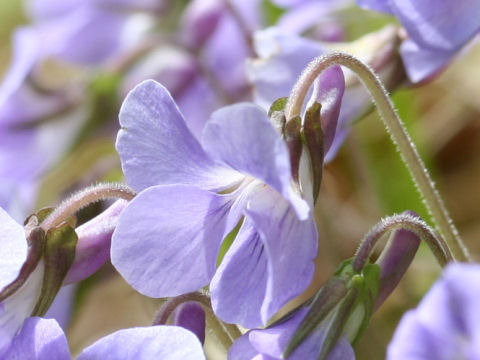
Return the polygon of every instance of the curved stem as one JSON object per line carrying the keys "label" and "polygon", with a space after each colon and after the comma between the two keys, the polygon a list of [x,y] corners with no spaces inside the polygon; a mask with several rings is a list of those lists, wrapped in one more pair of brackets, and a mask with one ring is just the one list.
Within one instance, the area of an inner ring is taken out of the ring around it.
{"label": "curved stem", "polygon": [[450,261],[454,261],[454,257],[447,245],[441,237],[437,236],[425,222],[418,218],[408,214],[400,214],[385,219],[372,228],[362,241],[355,255],[353,266],[355,271],[359,271],[364,267],[371,255],[373,248],[380,238],[388,232],[398,229],[403,229],[408,230],[414,233],[427,243],[442,268]]}
{"label": "curved stem", "polygon": [[285,115],[288,120],[299,115],[308,90],[317,76],[328,67],[334,65],[342,65],[353,71],[362,81],[370,93],[376,105],[378,111],[393,141],[396,145],[410,173],[437,228],[443,236],[458,261],[471,261],[471,257],[450,217],[446,208],[426,168],[395,110],[387,92],[378,78],[369,67],[351,55],[340,53],[332,53],[313,60],[303,72],[292,90],[285,109]]}
{"label": "curved stem", "polygon": [[51,228],[57,226],[67,219],[74,215],[78,211],[88,205],[95,202],[109,198],[119,198],[129,201],[136,195],[134,191],[125,185],[116,183],[101,183],[103,184],[93,185],[82,190],[81,190],[65,200],[40,224],[41,228],[46,232]]}
{"label": "curved stem", "polygon": [[213,312],[209,296],[200,292],[193,292],[168,299],[162,306],[157,313],[153,322],[154,325],[167,324],[168,319],[175,309],[175,308],[185,302],[192,301],[198,302],[204,308],[207,319],[207,323],[214,333],[219,342],[223,345],[226,350],[228,350],[236,339],[242,335],[237,326],[232,324],[228,324],[224,323],[217,318]]}

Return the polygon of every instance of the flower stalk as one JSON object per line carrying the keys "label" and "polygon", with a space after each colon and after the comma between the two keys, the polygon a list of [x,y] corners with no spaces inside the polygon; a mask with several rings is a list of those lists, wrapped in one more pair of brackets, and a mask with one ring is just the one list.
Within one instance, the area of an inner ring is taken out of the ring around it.
{"label": "flower stalk", "polygon": [[42,229],[46,232],[50,229],[57,226],[72,216],[81,209],[92,203],[110,198],[118,198],[130,201],[136,194],[134,191],[124,184],[114,183],[103,183],[88,187],[74,194],[62,202],[40,225]]}
{"label": "flower stalk", "polygon": [[351,55],[342,53],[332,53],[313,60],[303,72],[293,88],[285,108],[286,121],[299,115],[308,90],[316,78],[327,68],[334,65],[342,65],[353,71],[361,80],[370,93],[378,111],[393,141],[396,145],[410,173],[437,228],[445,239],[456,261],[471,261],[471,257],[458,232],[427,170],[397,113],[383,85],[368,65],[363,63]]}
{"label": "flower stalk", "polygon": [[436,258],[439,264],[443,267],[449,262],[454,260],[453,256],[444,240],[440,237],[422,220],[409,214],[405,213],[389,217],[385,219],[372,228],[362,241],[355,255],[355,259],[353,263],[353,267],[355,271],[360,271],[367,263],[370,257],[375,244],[387,233],[397,229],[402,229],[410,231],[414,233],[425,241]]}

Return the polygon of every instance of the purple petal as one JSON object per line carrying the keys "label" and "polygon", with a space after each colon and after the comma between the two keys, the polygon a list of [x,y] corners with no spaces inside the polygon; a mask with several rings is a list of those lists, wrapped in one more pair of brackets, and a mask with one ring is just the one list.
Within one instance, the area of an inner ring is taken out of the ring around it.
{"label": "purple petal", "polygon": [[291,173],[289,157],[287,148],[283,140],[270,122],[264,110],[254,104],[240,103],[223,108],[213,113],[204,130],[203,145],[211,157],[238,171],[252,176],[271,186],[292,203],[300,218],[304,219],[308,216],[309,210],[308,204],[294,193],[291,184]]}
{"label": "purple petal", "polygon": [[203,46],[217,28],[222,16],[224,15],[225,9],[223,2],[216,0],[193,0],[184,11],[181,21],[181,32],[183,37],[189,46],[197,49]]}
{"label": "purple petal", "polygon": [[250,219],[246,219],[233,243],[227,252],[215,274],[210,285],[212,304],[215,314],[227,323],[237,323],[247,328],[252,328],[264,325],[269,318],[263,318],[260,310],[264,301],[268,278],[268,260],[259,234],[252,225]]}
{"label": "purple petal", "polygon": [[196,302],[192,301],[182,304],[175,309],[174,316],[173,324],[184,328],[190,331],[195,334],[201,343],[204,344],[205,340],[206,319],[205,312],[202,306]]}
{"label": "purple petal", "polygon": [[392,13],[392,9],[390,3],[392,2],[389,0],[357,0],[357,5],[366,9],[373,10],[386,13]]}
{"label": "purple petal", "polygon": [[258,352],[251,344],[249,338],[249,333],[247,333],[237,339],[228,351],[228,360],[250,360],[254,359]]}
{"label": "purple petal", "polygon": [[0,118],[3,124],[16,116],[8,116],[9,111],[7,109],[11,106],[7,103],[11,97],[18,92],[18,91],[24,83],[26,78],[33,68],[38,58],[40,51],[38,38],[32,28],[22,27],[17,30],[13,36],[13,55],[12,64],[5,77],[0,88]]}
{"label": "purple petal", "polygon": [[450,264],[444,271],[443,275],[434,285],[415,310],[408,312],[401,321],[388,348],[388,359],[404,359],[414,356],[419,359],[434,359],[445,360],[455,358],[475,358],[474,354],[478,353],[478,349],[480,314],[478,310],[478,299],[480,295],[480,266],[476,264]]}
{"label": "purple petal", "polygon": [[0,291],[6,286],[16,279],[23,264],[27,256],[27,242],[24,228],[15,221],[0,207],[0,227],[1,247],[2,251],[0,251]]}
{"label": "purple petal", "polygon": [[300,34],[306,31],[314,25],[319,25],[319,18],[323,21],[328,21],[329,17],[333,12],[338,11],[347,6],[351,5],[351,0],[338,0],[334,1],[326,0],[305,0],[301,1],[282,1],[288,6],[292,8],[281,16],[275,25],[283,30],[292,33]]}
{"label": "purple petal", "polygon": [[95,272],[110,259],[110,255],[111,237],[116,226],[121,212],[126,206],[128,202],[124,200],[119,200],[101,214],[77,228],[76,232],[78,236],[78,240],[76,248],[74,261],[63,283],[68,284],[80,281],[91,275]]}
{"label": "purple petal", "polygon": [[218,190],[227,187],[242,178],[239,174],[222,167],[215,166],[188,129],[180,112],[167,90],[161,85],[151,79],[142,83],[129,93],[120,110],[120,123],[122,127],[118,134],[116,146],[122,162],[122,168],[130,186],[138,191],[157,184],[183,184],[199,186],[204,189]]}
{"label": "purple petal", "polygon": [[183,113],[188,120],[187,125],[190,130],[196,138],[200,141],[202,137],[204,127],[208,119],[213,111],[221,107],[222,103],[205,79],[198,76],[192,80],[184,90],[176,97],[179,107],[181,107]]}
{"label": "purple petal", "polygon": [[391,343],[388,346],[386,359],[389,360],[415,359],[420,360],[447,360],[452,359],[459,355],[458,350],[448,339],[442,339],[436,338],[434,334],[422,324],[415,311],[408,311],[403,317],[395,333]]}
{"label": "purple petal", "polygon": [[198,360],[205,359],[202,347],[196,336],[192,333],[180,327],[172,326],[153,326],[151,327],[140,327],[121,330],[107,336],[99,340],[87,348],[79,355],[78,360],[102,360],[106,359],[125,360],[129,360],[133,359],[140,360],[162,359],[163,360]]}
{"label": "purple petal", "polygon": [[478,300],[480,297],[480,265],[476,264],[456,264],[447,267],[444,272],[442,281],[445,282],[446,289],[450,294],[450,304],[456,304],[448,309],[458,315],[462,323],[461,328],[472,340],[480,340],[480,312],[478,306]]}
{"label": "purple petal", "polygon": [[342,98],[345,91],[345,79],[343,75],[343,72],[339,66],[334,66],[328,68],[320,74],[320,76],[315,80],[313,93],[310,102],[317,101],[322,105],[321,110],[321,124],[324,137],[324,148],[325,154],[327,154],[334,140],[336,134],[338,119],[342,102]]}
{"label": "purple petal", "polygon": [[56,56],[65,61],[81,64],[90,65],[95,65],[108,59],[121,49],[122,45],[122,40],[121,33],[125,24],[126,14],[109,12],[86,5],[77,8],[77,9],[66,14],[39,25],[37,30],[41,36],[43,43],[47,45],[42,51],[47,55],[51,55]]}
{"label": "purple petal", "polygon": [[[244,65],[246,60],[250,55],[249,47],[242,32],[235,19],[230,16],[223,16],[214,34],[211,36],[204,49],[205,58],[204,60],[207,70],[214,79],[220,86],[218,92],[220,97],[226,95],[231,97],[238,98],[240,93],[249,85],[246,82]],[[223,95],[221,92],[227,92]]]}
{"label": "purple petal", "polygon": [[44,319],[37,317],[31,317],[26,319],[20,332],[15,337],[10,348],[2,359],[7,360],[27,359],[32,360],[70,360],[71,357],[66,337],[62,329],[54,319]]}
{"label": "purple petal", "polygon": [[260,238],[263,243],[268,261],[268,280],[265,298],[261,311],[262,319],[268,319],[290,300],[302,293],[310,283],[313,277],[314,269],[313,261],[317,254],[317,234],[314,221],[310,218],[302,221],[298,219],[291,205],[269,187],[263,187],[252,193],[249,203],[245,214],[252,220],[255,227],[260,234]]}
{"label": "purple petal", "polygon": [[111,253],[112,263],[129,284],[143,294],[153,297],[175,296],[196,290],[208,284],[214,273],[219,246],[223,238],[231,229],[225,229],[225,223],[231,200],[226,196],[219,195],[194,187],[179,185],[151,187],[137,195],[124,210],[113,235]]}
{"label": "purple petal", "polygon": [[442,68],[447,65],[455,54],[455,51],[432,50],[419,47],[419,45],[410,40],[407,40],[401,45],[400,50],[402,57],[409,79],[413,82],[419,82],[433,75]]}
{"label": "purple petal", "polygon": [[464,44],[477,33],[480,27],[480,0],[444,1],[440,3],[434,0],[393,0],[389,2],[395,14],[406,29],[412,40],[424,48],[448,51],[456,50]]}
{"label": "purple petal", "polygon": [[66,331],[70,322],[73,312],[74,299],[77,287],[76,285],[68,285],[62,287],[57,294],[53,302],[47,312],[44,316],[44,318],[49,319],[55,319],[64,331]]}
{"label": "purple petal", "polygon": [[73,10],[79,6],[84,1],[80,0],[26,0],[26,10],[28,11],[28,15],[38,21],[41,20],[48,20],[65,14]]}
{"label": "purple petal", "polygon": [[40,294],[44,270],[43,261],[40,261],[35,270],[30,275],[24,285],[13,294],[0,303],[0,358],[3,359],[2,355],[6,351],[15,335],[20,329],[24,321],[31,313],[37,301],[37,299]]}
{"label": "purple petal", "polygon": [[255,49],[260,58],[247,63],[247,73],[248,77],[255,87],[255,102],[268,109],[273,101],[281,97],[289,96],[292,88],[301,73],[311,60],[325,53],[326,49],[318,43],[307,39],[283,32],[279,29],[275,28],[270,28],[265,30],[255,32],[254,39]]}

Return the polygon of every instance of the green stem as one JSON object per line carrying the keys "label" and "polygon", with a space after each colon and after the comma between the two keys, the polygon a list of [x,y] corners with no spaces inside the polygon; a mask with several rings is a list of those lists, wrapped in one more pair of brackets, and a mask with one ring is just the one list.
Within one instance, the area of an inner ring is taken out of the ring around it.
{"label": "green stem", "polygon": [[449,262],[454,261],[453,256],[444,240],[435,233],[425,222],[418,218],[408,214],[399,214],[384,219],[372,228],[362,241],[355,255],[353,266],[354,270],[358,272],[363,268],[368,261],[376,244],[386,233],[399,229],[409,230],[415,234],[421,239],[425,241],[436,258],[442,268]]}
{"label": "green stem", "polygon": [[350,55],[342,53],[332,53],[313,60],[303,72],[292,90],[285,109],[285,115],[288,120],[300,114],[303,102],[310,87],[317,76],[329,66],[342,65],[353,71],[361,80],[370,93],[376,105],[378,111],[393,141],[396,145],[410,173],[437,228],[443,236],[457,261],[471,261],[471,257],[450,217],[446,208],[427,170],[397,113],[383,85],[369,66]]}
{"label": "green stem", "polygon": [[41,227],[46,233],[49,229],[57,226],[72,216],[78,211],[91,203],[110,198],[120,198],[129,201],[135,196],[135,192],[126,185],[115,183],[102,183],[100,184],[94,185],[81,190],[65,200],[41,223]]}

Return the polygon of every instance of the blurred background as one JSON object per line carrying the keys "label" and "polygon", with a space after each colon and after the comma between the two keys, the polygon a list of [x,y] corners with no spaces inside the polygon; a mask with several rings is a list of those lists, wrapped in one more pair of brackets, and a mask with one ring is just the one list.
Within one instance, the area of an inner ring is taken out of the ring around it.
{"label": "blurred background", "polygon": [[[480,250],[480,244],[477,240],[480,229],[480,193],[478,189],[480,176],[480,102],[477,97],[480,92],[480,47],[475,40],[460,53],[446,70],[428,83],[414,86],[405,81],[392,92],[392,99],[431,173],[461,235],[477,261]],[[407,171],[375,111],[370,110],[356,121],[338,155],[326,168],[316,212],[320,238],[316,277],[303,299],[314,293],[331,275],[341,261],[352,256],[363,236],[383,217],[407,210],[414,210],[429,222],[427,213]],[[75,352],[99,337],[117,329],[150,323],[161,301],[141,296],[128,286],[115,272],[109,263],[97,273],[74,288],[72,316],[68,323],[68,336],[71,348]],[[82,137],[40,175],[38,195],[29,212],[44,206],[57,204],[67,193],[96,181],[122,181],[119,160],[114,148],[114,139],[118,124],[112,122],[107,125],[86,127]],[[387,345],[401,316],[407,309],[415,307],[438,275],[440,268],[426,246],[422,245],[413,263],[398,287],[374,316],[357,349],[357,359],[383,359]],[[0,74],[5,74],[11,63],[12,49],[11,37],[15,27],[29,23],[20,1],[0,0]],[[388,17],[366,11],[350,6],[335,14],[335,18],[340,24],[344,41],[351,41],[394,20]],[[87,219],[102,210],[102,204],[84,210],[80,216]],[[54,78],[64,76],[65,68],[61,67],[44,70]],[[275,17],[277,9],[271,4],[265,16]],[[208,351],[211,358],[221,357],[213,348]],[[117,113],[120,103],[114,100],[111,111]],[[178,7],[186,6],[183,0]]]}

